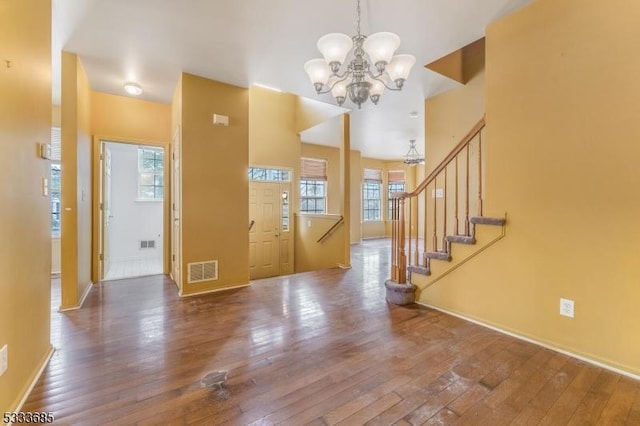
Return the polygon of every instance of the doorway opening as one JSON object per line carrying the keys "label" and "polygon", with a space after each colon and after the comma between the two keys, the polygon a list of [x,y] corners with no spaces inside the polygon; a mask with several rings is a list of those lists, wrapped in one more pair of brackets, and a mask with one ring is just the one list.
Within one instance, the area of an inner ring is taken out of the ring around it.
{"label": "doorway opening", "polygon": [[289,274],[293,273],[293,237],[291,217],[291,171],[286,170],[257,167],[250,167],[249,172],[249,271],[251,280]]}
{"label": "doorway opening", "polygon": [[164,147],[102,140],[100,144],[101,181],[99,206],[100,226],[99,268],[100,280],[111,280],[159,274],[164,273]]}

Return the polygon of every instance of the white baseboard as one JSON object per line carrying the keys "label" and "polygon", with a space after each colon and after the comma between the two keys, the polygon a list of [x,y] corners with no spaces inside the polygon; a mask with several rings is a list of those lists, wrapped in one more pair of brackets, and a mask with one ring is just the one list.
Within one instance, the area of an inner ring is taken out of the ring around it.
{"label": "white baseboard", "polygon": [[185,297],[189,297],[196,296],[223,291],[241,288],[247,287],[251,285],[251,283],[246,283],[248,284],[244,284],[227,287],[216,289],[207,290],[199,292],[186,294],[183,294],[181,290],[178,295],[183,298]]}
{"label": "white baseboard", "polygon": [[[47,366],[48,366],[49,362],[55,351],[54,347],[50,345],[50,347],[34,377],[18,405],[13,412],[21,412],[23,407],[34,388]],[[13,423],[8,423],[9,426]]]}
{"label": "white baseboard", "polygon": [[604,363],[570,351],[524,336],[482,322],[448,310],[435,306],[420,302],[415,302],[418,304],[447,314],[473,323],[520,340],[540,346],[596,366],[633,379],[640,381],[640,375],[635,374],[630,372]]}
{"label": "white baseboard", "polygon": [[72,308],[60,309],[57,311],[61,312],[65,312],[70,311],[77,310],[81,308],[89,293],[95,284],[91,281],[90,281],[88,286],[85,289],[83,293],[77,306],[71,307]]}

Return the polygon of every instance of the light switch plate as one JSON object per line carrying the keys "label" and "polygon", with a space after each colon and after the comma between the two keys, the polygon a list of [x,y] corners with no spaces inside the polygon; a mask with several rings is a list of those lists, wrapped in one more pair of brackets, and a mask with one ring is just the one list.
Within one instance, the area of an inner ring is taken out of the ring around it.
{"label": "light switch plate", "polygon": [[0,376],[4,374],[6,371],[8,367],[8,346],[5,344],[0,351]]}

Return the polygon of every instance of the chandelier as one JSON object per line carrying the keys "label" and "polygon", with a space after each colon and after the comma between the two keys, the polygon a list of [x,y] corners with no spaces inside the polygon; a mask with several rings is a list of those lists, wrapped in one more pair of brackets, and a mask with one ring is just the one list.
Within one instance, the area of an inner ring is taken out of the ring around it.
{"label": "chandelier", "polygon": [[419,154],[415,146],[416,141],[417,140],[413,139],[408,142],[410,142],[410,146],[409,150],[405,156],[404,163],[413,166],[420,164],[424,164],[424,157]]}
{"label": "chandelier", "polygon": [[[318,95],[331,92],[338,104],[342,105],[347,97],[360,108],[369,98],[376,106],[385,88],[397,91],[401,90],[416,60],[414,56],[406,54],[393,55],[401,43],[398,35],[388,32],[381,32],[372,34],[368,37],[361,34],[360,25],[361,15],[360,0],[357,0],[357,10],[356,35],[352,37],[341,33],[330,33],[325,35],[318,40],[317,46],[324,58],[312,59],[305,63],[304,67]],[[341,73],[341,68],[353,47],[352,59]]]}

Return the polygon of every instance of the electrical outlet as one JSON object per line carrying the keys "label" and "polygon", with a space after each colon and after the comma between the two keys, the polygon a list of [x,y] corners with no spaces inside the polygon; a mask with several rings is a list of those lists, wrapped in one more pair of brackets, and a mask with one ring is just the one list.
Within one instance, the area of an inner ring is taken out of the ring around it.
{"label": "electrical outlet", "polygon": [[432,197],[435,198],[444,198],[444,189],[442,188],[437,188],[433,190],[432,191]]}
{"label": "electrical outlet", "polygon": [[8,367],[8,348],[6,344],[0,350],[0,376],[4,374],[6,371]]}
{"label": "electrical outlet", "polygon": [[574,318],[574,301],[568,299],[560,298],[560,315],[572,318]]}

